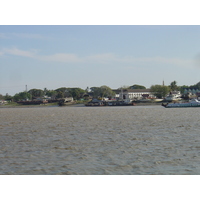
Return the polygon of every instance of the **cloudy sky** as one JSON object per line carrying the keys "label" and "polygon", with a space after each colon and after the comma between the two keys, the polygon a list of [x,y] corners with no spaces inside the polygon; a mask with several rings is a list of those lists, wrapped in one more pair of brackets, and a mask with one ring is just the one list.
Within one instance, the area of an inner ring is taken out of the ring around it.
{"label": "cloudy sky", "polygon": [[56,89],[60,87],[79,87],[83,89],[89,87],[106,85],[114,89],[116,89],[124,85],[129,86],[135,84],[143,85],[148,88],[152,85],[156,84],[160,84],[164,81],[167,86],[175,79],[179,85],[193,85],[200,81],[200,65],[199,61],[200,55],[200,26],[156,25],[61,25],[40,25],[12,25],[8,26],[0,25],[0,94],[4,95],[8,93],[12,95],[25,90],[25,84],[30,89],[34,88],[43,89]]}

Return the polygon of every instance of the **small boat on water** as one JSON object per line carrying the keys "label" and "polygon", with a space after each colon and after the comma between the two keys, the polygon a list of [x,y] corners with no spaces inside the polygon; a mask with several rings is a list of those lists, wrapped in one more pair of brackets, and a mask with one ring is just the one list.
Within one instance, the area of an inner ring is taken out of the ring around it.
{"label": "small boat on water", "polygon": [[58,103],[59,106],[66,106],[75,104],[75,103],[72,97],[67,97],[69,98],[64,98],[59,100]]}
{"label": "small boat on water", "polygon": [[162,106],[164,106],[166,108],[173,108],[188,107],[200,107],[200,101],[197,100],[197,99],[193,99],[188,102],[182,103],[172,103],[162,104]]}

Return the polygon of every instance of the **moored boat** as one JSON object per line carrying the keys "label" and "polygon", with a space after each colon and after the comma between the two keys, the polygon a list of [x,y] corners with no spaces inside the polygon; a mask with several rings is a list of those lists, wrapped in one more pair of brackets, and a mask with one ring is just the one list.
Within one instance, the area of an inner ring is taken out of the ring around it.
{"label": "moored boat", "polygon": [[17,101],[18,104],[25,105],[37,105],[46,104],[49,102],[46,100],[35,100],[31,101],[27,100],[28,101]]}
{"label": "moored boat", "polygon": [[200,107],[200,101],[197,100],[197,99],[193,99],[188,102],[182,103],[172,103],[162,104],[162,106],[164,106],[166,108],[173,108],[188,107]]}
{"label": "moored boat", "polygon": [[84,105],[87,106],[131,106],[135,105],[135,103],[130,101],[128,102],[120,100],[122,101],[113,101],[115,100],[107,101],[103,101],[95,99],[93,99],[93,100],[89,102],[86,104]]}
{"label": "moored boat", "polygon": [[75,104],[75,103],[72,97],[67,97],[69,98],[64,98],[59,100],[58,103],[59,106],[66,106],[70,105]]}
{"label": "moored boat", "polygon": [[100,100],[94,99],[93,100],[85,104],[85,106],[104,106],[104,102]]}
{"label": "moored boat", "polygon": [[118,101],[109,101],[111,102],[107,102],[106,105],[107,106],[132,106],[136,104],[132,102]]}

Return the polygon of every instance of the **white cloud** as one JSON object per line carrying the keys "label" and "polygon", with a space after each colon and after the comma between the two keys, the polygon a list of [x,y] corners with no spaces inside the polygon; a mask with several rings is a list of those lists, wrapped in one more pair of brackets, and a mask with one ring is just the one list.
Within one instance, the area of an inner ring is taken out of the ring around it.
{"label": "white cloud", "polygon": [[175,58],[157,57],[138,57],[140,58],[132,57],[122,57],[124,58],[119,58],[118,61],[131,64],[141,64],[145,65],[150,64],[158,64],[162,65],[164,64],[173,65],[179,67],[192,68],[190,67],[194,65],[193,60],[187,59]]}
{"label": "white cloud", "polygon": [[177,58],[155,57],[138,57],[128,56],[122,57],[118,55],[112,54],[114,53],[97,54],[81,57],[75,54],[65,53],[58,53],[50,55],[39,55],[37,50],[31,50],[27,51],[21,50],[15,47],[8,49],[4,49],[0,51],[0,55],[4,55],[5,54],[18,56],[34,58],[34,59],[46,61],[60,62],[69,63],[89,63],[87,62],[94,63],[100,63],[105,64],[114,63],[129,64],[134,66],[140,64],[138,65],[142,65],[146,66],[150,64],[160,64],[161,66],[165,64],[171,65],[179,67],[192,68],[190,67],[195,65],[193,60]]}
{"label": "white cloud", "polygon": [[0,33],[0,39],[5,39],[10,38],[4,33]]}
{"label": "white cloud", "polygon": [[55,54],[46,56],[37,56],[38,59],[47,61],[62,62],[80,62],[83,60],[77,56],[78,55],[73,54],[57,53],[59,54]]}
{"label": "white cloud", "polygon": [[35,57],[35,53],[37,52],[33,51],[26,51],[18,49],[14,47],[15,48],[6,49],[8,48],[4,49],[3,49],[2,53],[5,54],[13,55],[27,57],[33,57],[31,58]]}
{"label": "white cloud", "polygon": [[47,38],[39,34],[33,34],[19,33],[11,33],[11,37],[12,36],[20,38],[35,39],[42,39]]}

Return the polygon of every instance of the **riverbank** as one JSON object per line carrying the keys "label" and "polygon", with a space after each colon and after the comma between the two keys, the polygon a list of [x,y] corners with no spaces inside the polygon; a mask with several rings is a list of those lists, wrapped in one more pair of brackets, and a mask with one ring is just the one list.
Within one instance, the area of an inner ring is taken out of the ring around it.
{"label": "riverbank", "polygon": [[156,105],[154,106],[158,105],[162,105],[163,102],[136,102],[135,105],[138,106],[153,106]]}
{"label": "riverbank", "polygon": [[[24,105],[18,104],[14,102],[10,103],[4,105],[0,105],[0,108],[26,108],[41,107],[59,107],[58,104],[59,103],[51,103],[36,105]],[[162,102],[138,102],[134,105],[137,106],[155,106],[162,105]],[[78,104],[73,104],[64,106],[64,107],[68,106],[73,107],[82,107],[86,105],[83,103],[76,103]]]}
{"label": "riverbank", "polygon": [[50,107],[54,106],[54,107],[59,105],[56,103],[41,104],[39,105],[24,105],[13,102],[12,103],[4,104],[5,105],[0,105],[0,108],[20,108],[35,107]]}

